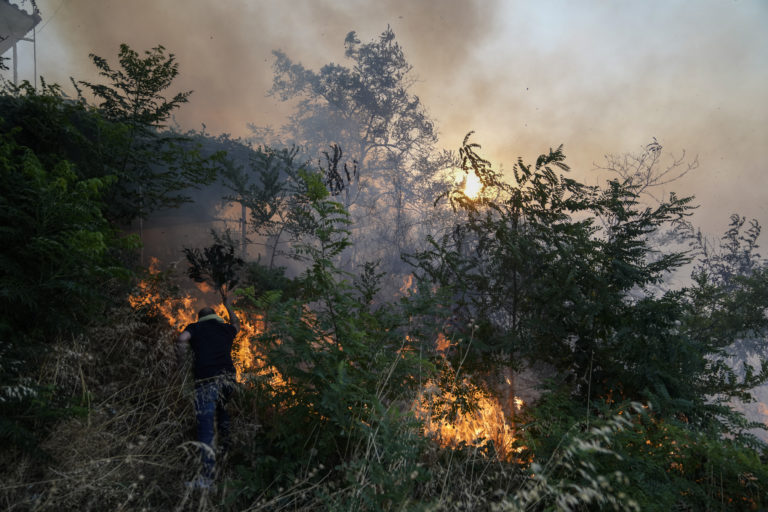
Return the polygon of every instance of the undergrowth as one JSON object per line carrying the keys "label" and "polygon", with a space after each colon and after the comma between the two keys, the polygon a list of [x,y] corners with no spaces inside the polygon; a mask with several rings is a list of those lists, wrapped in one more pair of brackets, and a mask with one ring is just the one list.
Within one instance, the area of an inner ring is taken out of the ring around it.
{"label": "undergrowth", "polygon": [[[5,449],[0,456],[3,471],[0,477],[0,506],[9,511],[92,510],[538,510],[542,502],[560,503],[558,496],[567,496],[567,503],[590,502],[570,488],[561,488],[541,474],[531,475],[524,465],[505,462],[495,454],[492,443],[463,444],[454,450],[442,448],[422,435],[418,421],[393,405],[381,413],[378,426],[362,432],[343,460],[331,461],[312,456],[312,446],[305,447],[309,457],[291,463],[270,433],[282,419],[278,411],[265,411],[257,386],[242,386],[231,402],[233,425],[233,449],[223,462],[216,487],[209,491],[192,490],[183,485],[197,474],[198,458],[189,372],[176,370],[171,346],[176,332],[161,319],[145,311],[137,311],[126,305],[112,310],[105,321],[73,339],[61,340],[52,347],[37,379],[50,384],[77,406],[73,414],[57,423],[40,447],[42,455]],[[609,494],[597,474],[583,483],[592,500]],[[574,439],[575,448],[569,445],[557,466],[566,469],[585,447]],[[256,480],[269,482],[258,488],[251,487]],[[254,472],[266,469],[273,472],[256,477]],[[613,496],[605,502],[617,504]]]}

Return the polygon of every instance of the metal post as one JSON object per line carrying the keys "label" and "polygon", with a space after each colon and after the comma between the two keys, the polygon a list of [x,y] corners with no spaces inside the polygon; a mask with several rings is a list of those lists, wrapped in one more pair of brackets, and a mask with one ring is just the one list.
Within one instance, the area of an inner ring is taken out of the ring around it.
{"label": "metal post", "polygon": [[33,26],[33,40],[32,38],[33,46],[33,60],[34,80],[34,84],[35,92],[37,89],[37,79],[36,56],[36,28],[37,27]]}
{"label": "metal post", "polygon": [[17,45],[14,41],[12,56],[13,56],[13,80],[14,86],[18,86],[17,58]]}

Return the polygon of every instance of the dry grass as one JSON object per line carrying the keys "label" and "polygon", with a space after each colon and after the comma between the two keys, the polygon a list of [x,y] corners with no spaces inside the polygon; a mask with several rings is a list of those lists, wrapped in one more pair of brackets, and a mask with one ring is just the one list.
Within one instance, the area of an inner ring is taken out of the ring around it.
{"label": "dry grass", "polygon": [[[81,406],[82,414],[61,421],[41,446],[49,455],[49,460],[34,459],[12,449],[0,452],[0,508],[11,511],[251,510],[255,511],[372,510],[363,493],[379,491],[368,470],[372,446],[383,446],[375,433],[355,451],[360,469],[353,485],[319,461],[299,471],[292,483],[281,488],[251,490],[247,499],[233,469],[225,459],[215,488],[209,491],[191,490],[183,484],[194,478],[199,468],[189,372],[175,370],[172,342],[176,332],[164,322],[126,306],[112,311],[107,323],[92,328],[80,338],[61,341],[51,348],[47,364],[41,370],[39,380],[56,384],[60,392]],[[403,469],[405,462],[395,457],[384,470],[391,474],[402,473],[416,489],[402,502],[383,505],[383,509],[448,511],[491,510],[535,510],[543,498],[556,503],[558,493],[573,496],[567,503],[584,504],[577,491],[600,493],[599,487],[558,489],[554,482],[530,478],[521,466],[501,460],[485,445],[466,445],[457,450],[441,448],[434,442],[421,457],[417,470]],[[246,449],[257,438],[258,422],[248,400],[233,399],[233,452]],[[577,452],[567,452],[557,471],[566,463],[577,469]],[[615,500],[608,500],[611,505],[622,505]],[[416,435],[410,431],[401,435]]]}
{"label": "dry grass", "polygon": [[197,451],[187,442],[194,437],[194,419],[192,407],[192,385],[173,366],[172,342],[174,333],[167,325],[145,316],[127,306],[111,312],[108,324],[92,328],[78,339],[60,341],[52,349],[46,365],[41,370],[40,381],[55,383],[62,394],[79,404],[83,413],[60,422],[41,447],[50,457],[43,462],[17,453],[6,453],[2,458],[5,471],[0,486],[0,504],[9,510],[151,510],[195,509],[204,510],[216,508],[213,495],[198,496],[187,491],[183,483],[195,476]]}

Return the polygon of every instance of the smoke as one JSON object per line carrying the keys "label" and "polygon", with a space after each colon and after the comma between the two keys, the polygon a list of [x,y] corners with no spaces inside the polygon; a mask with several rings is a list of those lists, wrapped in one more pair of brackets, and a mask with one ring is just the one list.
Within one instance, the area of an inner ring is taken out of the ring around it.
{"label": "smoke", "polygon": [[[177,56],[181,72],[174,86],[180,90],[194,90],[190,104],[177,114],[177,119],[184,127],[199,128],[203,122],[211,132],[245,135],[247,122],[259,125],[282,124],[286,108],[265,97],[272,80],[272,50],[280,48],[312,68],[343,59],[343,37],[351,30],[357,30],[365,39],[381,32],[390,24],[414,60],[414,65],[428,73],[442,73],[452,66],[460,66],[472,50],[466,39],[482,41],[486,19],[491,17],[495,2],[469,2],[454,0],[437,4],[404,1],[375,3],[302,0],[282,3],[263,1],[215,2],[200,0],[168,1],[136,0],[132,1],[104,0],[96,3],[85,0],[68,0],[63,5],[51,0],[39,2],[45,24],[48,16],[56,15],[38,36],[39,71],[51,81],[66,83],[69,76],[89,80],[97,79],[87,56],[90,52],[114,61],[120,42],[140,51],[161,44]],[[419,39],[428,35],[428,45]],[[55,47],[63,48],[64,59]]]}
{"label": "smoke", "polygon": [[[669,150],[698,156],[702,167],[669,189],[696,195],[701,206],[694,220],[710,233],[721,233],[732,210],[768,223],[763,191],[767,185],[768,135],[768,33],[764,30],[768,12],[765,2],[724,2],[720,1],[628,3],[602,2],[574,5],[560,2],[436,1],[294,0],[286,3],[261,0],[217,2],[198,0],[130,1],[38,0],[43,20],[37,38],[38,70],[47,80],[67,85],[69,76],[86,80],[97,80],[87,54],[94,53],[114,61],[120,42],[142,51],[160,43],[177,56],[181,71],[173,91],[194,90],[189,103],[176,113],[176,120],[183,128],[199,128],[205,122],[208,132],[248,135],[247,124],[282,126],[291,106],[266,97],[272,78],[272,50],[279,49],[311,69],[343,60],[343,37],[354,29],[363,41],[372,40],[390,24],[419,78],[413,88],[439,124],[442,147],[456,148],[467,132],[474,129],[487,157],[508,167],[521,155],[528,161],[561,142],[578,179],[598,181],[592,169],[604,154],[637,151],[654,136]],[[19,61],[31,61],[29,45],[21,45]]]}

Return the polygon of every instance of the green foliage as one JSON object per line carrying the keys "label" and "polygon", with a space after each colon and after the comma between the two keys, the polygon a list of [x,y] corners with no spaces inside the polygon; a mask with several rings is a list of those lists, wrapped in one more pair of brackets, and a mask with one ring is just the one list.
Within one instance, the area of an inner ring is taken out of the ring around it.
{"label": "green foliage", "polygon": [[[247,230],[265,239],[270,268],[274,267],[277,256],[284,256],[288,254],[287,250],[282,249],[283,244],[295,240],[308,233],[307,228],[301,222],[302,218],[295,213],[307,202],[306,182],[300,178],[298,171],[303,167],[296,162],[297,148],[279,150],[268,147],[260,147],[250,152],[250,161],[247,168],[236,166],[231,162],[226,163],[222,176],[225,187],[234,192],[225,199],[241,204],[244,219],[247,211],[251,212]],[[246,229],[244,225],[242,236],[246,238]]]}
{"label": "green foliage", "polygon": [[[746,217],[732,214],[728,228],[717,244],[711,242],[700,232],[693,233],[692,229],[688,231],[688,238],[693,246],[700,254],[694,273],[696,282],[700,284],[700,294],[708,295],[710,304],[701,306],[711,311],[717,311],[722,318],[727,311],[733,311],[734,317],[727,323],[738,329],[741,320],[737,315],[748,312],[749,320],[742,331],[742,335],[727,351],[739,361],[744,361],[754,356],[765,358],[768,354],[768,348],[761,333],[759,308],[764,302],[766,260],[758,253],[761,225],[754,219],[747,223]],[[724,298],[734,307],[726,309],[716,304]],[[739,296],[738,304],[734,299]]]}
{"label": "green foliage", "polygon": [[[199,144],[186,137],[160,130],[160,122],[169,115],[168,105],[178,106],[178,101],[164,102],[159,98],[149,99],[141,95],[133,97],[135,105],[123,105],[126,110],[119,114],[116,106],[104,100],[105,111],[89,106],[83,97],[76,101],[67,99],[58,85],[43,82],[39,92],[27,82],[19,86],[6,85],[0,95],[0,107],[3,113],[0,129],[4,134],[19,128],[16,138],[20,144],[31,149],[45,166],[51,167],[64,158],[69,161],[80,178],[109,178],[109,185],[102,194],[105,216],[112,222],[124,225],[159,208],[177,206],[189,200],[183,192],[188,187],[211,182],[222,158],[220,153],[203,157]],[[166,63],[158,63],[155,58],[133,60],[127,71],[138,86],[151,91],[157,85],[157,75],[167,74]],[[118,94],[123,83],[119,82],[110,86],[89,84],[97,95]],[[128,101],[126,96],[119,105]]]}
{"label": "green foliage", "polygon": [[[582,450],[574,462],[594,475],[619,476],[611,484],[613,496],[622,496],[624,503],[634,502],[640,510],[659,511],[674,509],[689,510],[732,510],[759,509],[768,497],[765,476],[768,471],[765,448],[755,450],[734,439],[724,439],[718,433],[700,429],[692,430],[690,425],[678,419],[665,420],[652,408],[626,402],[616,403],[609,401],[594,403],[594,413],[587,420],[583,408],[574,403],[563,390],[554,390],[544,396],[531,412],[533,420],[526,428],[526,442],[534,453],[539,467],[554,465],[571,439],[583,437],[583,432],[597,432],[610,433],[603,440],[603,450]],[[554,479],[559,484],[579,475],[573,468],[559,466],[560,476]]]}
{"label": "green foliage", "polygon": [[[642,172],[592,188],[569,177],[562,146],[548,151],[531,164],[518,159],[508,183],[467,137],[458,155],[463,172],[476,174],[484,188],[478,199],[452,189],[438,196],[453,207],[455,222],[407,258],[418,274],[417,289],[402,300],[382,300],[380,263],[364,263],[356,276],[340,263],[354,249],[350,231],[376,226],[356,243],[383,240],[395,253],[405,246],[417,219],[405,216],[405,205],[427,189],[435,131],[418,99],[409,93],[410,68],[390,29],[375,41],[362,45],[353,32],[345,40],[350,68],[331,64],[314,73],[276,52],[274,95],[298,99],[297,136],[320,151],[336,140],[320,173],[297,161],[297,150],[255,149],[247,170],[217,156],[203,158],[190,140],[164,130],[171,113],[188,101],[189,91],[165,97],[179,71],[174,57],[159,46],[141,55],[122,44],[116,70],[103,58],[91,56],[106,84],[81,83],[98,99],[98,107],[66,99],[57,85],[7,87],[0,96],[0,242],[0,439],[14,451],[33,451],[41,438],[71,419],[81,438],[62,428],[52,440],[111,438],[77,469],[88,477],[60,503],[86,506],[102,462],[112,464],[115,445],[129,467],[141,438],[153,433],[156,452],[141,452],[142,469],[161,477],[192,416],[177,390],[166,390],[172,330],[147,300],[120,320],[114,311],[104,333],[88,342],[99,350],[61,352],[50,370],[39,369],[53,339],[61,342],[102,315],[106,291],[125,298],[102,284],[127,272],[114,264],[121,247],[111,226],[184,201],[183,188],[209,182],[219,162],[227,168],[223,180],[243,212],[243,244],[250,233],[266,241],[270,261],[244,263],[227,237],[204,249],[185,249],[193,279],[229,289],[243,279],[238,306],[265,327],[250,341],[258,361],[235,399],[236,443],[223,468],[230,479],[220,496],[232,508],[364,510],[414,509],[583,510],[741,510],[768,506],[768,453],[750,432],[758,427],[729,406],[733,399],[750,401],[752,389],[768,380],[768,363],[751,357],[765,353],[768,267],[757,252],[760,225],[735,215],[717,250],[694,236],[701,255],[689,287],[665,291],[664,278],[692,260],[692,254],[654,245],[654,235],[668,228],[686,227],[692,199],[671,195],[648,208],[639,199],[671,173],[654,171],[661,146],[651,144],[637,164]],[[431,445],[410,409],[426,382],[452,394],[432,401],[438,418],[452,420],[459,411],[471,411],[491,380],[507,369],[529,365],[555,374],[534,407],[514,419],[527,449],[512,464],[499,459],[492,442],[464,443],[454,451]],[[145,282],[160,302],[181,306],[168,274],[158,274]],[[366,206],[385,206],[389,213],[367,224],[347,209],[367,193]],[[278,255],[294,258],[301,272],[295,279],[275,264]],[[173,492],[145,485],[153,504],[167,505]],[[145,475],[132,468],[110,484],[118,490]],[[454,342],[444,361],[434,348],[438,332]],[[133,494],[113,491],[107,503],[125,506]],[[190,468],[176,455],[174,475],[188,474]],[[352,155],[352,170],[343,162],[341,145]],[[127,412],[113,419],[114,403]]]}
{"label": "green foliage", "polygon": [[[660,253],[650,245],[648,235],[666,224],[678,222],[688,216],[690,198],[680,199],[674,195],[654,208],[638,208],[637,197],[632,188],[612,180],[602,191],[556,174],[554,170],[568,171],[561,148],[540,156],[532,167],[519,160],[513,171],[515,183],[505,183],[476,152],[478,146],[466,140],[461,152],[465,170],[477,174],[487,191],[475,202],[456,190],[449,197],[453,205],[466,211],[466,221],[455,226],[450,236],[432,243],[431,250],[410,257],[422,275],[454,290],[463,325],[472,317],[480,327],[478,343],[474,343],[475,360],[483,361],[488,355],[501,352],[513,353],[527,361],[548,363],[571,383],[574,394],[598,396],[621,383],[629,399],[646,399],[645,386],[667,388],[666,380],[677,382],[681,388],[672,394],[687,400],[705,400],[702,390],[681,392],[692,375],[681,370],[710,375],[706,357],[714,353],[691,337],[689,351],[682,348],[680,335],[672,341],[675,323],[683,321],[684,297],[676,293],[658,298],[648,287],[690,260],[683,252]],[[670,366],[643,366],[639,351],[649,350]],[[598,217],[612,219],[602,231],[596,221]],[[664,357],[665,351],[678,350],[679,357]]]}
{"label": "green foliage", "polygon": [[[242,492],[264,491],[269,500],[276,486],[287,488],[294,479],[312,473],[315,483],[328,478],[339,491],[326,495],[313,491],[312,496],[323,501],[328,508],[375,510],[402,507],[408,500],[421,472],[416,466],[424,439],[417,432],[417,424],[406,408],[413,399],[419,373],[426,379],[431,366],[418,356],[421,336],[408,330],[408,304],[372,306],[369,299],[377,284],[375,267],[368,266],[355,289],[333,263],[348,242],[346,212],[340,204],[331,200],[319,174],[299,171],[306,184],[307,208],[299,212],[315,236],[298,244],[296,251],[309,266],[297,280],[301,290],[298,298],[287,298],[279,291],[267,292],[259,297],[244,292],[250,307],[264,314],[266,331],[254,341],[264,353],[264,366],[274,369],[274,374],[255,374],[252,381],[264,421],[265,434],[254,442],[253,453],[238,461]],[[300,504],[303,500],[297,494],[289,503]]]}
{"label": "green foliage", "polygon": [[79,176],[85,178],[103,178],[112,174],[110,160],[115,147],[119,145],[123,130],[120,124],[111,123],[102,115],[82,102],[69,100],[59,85],[43,81],[37,90],[28,81],[16,86],[5,84],[0,95],[0,109],[3,113],[0,129],[3,133],[15,132],[14,137],[19,145],[29,148],[46,168],[52,167],[62,160],[70,161]]}
{"label": "green foliage", "polygon": [[178,74],[178,65],[173,54],[166,55],[163,45],[144,52],[144,59],[126,44],[121,44],[118,59],[121,69],[113,70],[106,59],[92,54],[90,56],[100,75],[108,81],[109,85],[80,82],[84,86],[88,87],[100,102],[98,106],[109,119],[129,124],[133,130],[146,135],[151,127],[161,128],[173,111],[188,101],[191,91],[181,92],[168,99],[161,92],[169,88]]}
{"label": "green foliage", "polygon": [[100,102],[98,107],[106,118],[121,127],[118,146],[111,148],[114,153],[110,162],[110,171],[118,177],[108,196],[109,216],[126,223],[137,217],[142,217],[159,208],[175,207],[189,200],[181,191],[186,188],[212,182],[223,155],[219,154],[208,157],[201,156],[199,145],[194,144],[187,138],[161,130],[173,111],[188,101],[191,91],[178,93],[169,99],[162,95],[178,74],[178,65],[173,54],[166,54],[162,45],[146,51],[143,58],[126,44],[121,44],[118,58],[120,69],[113,69],[105,58],[91,54],[91,58],[102,76],[107,80],[106,84],[82,82]]}
{"label": "green foliage", "polygon": [[111,250],[117,247],[114,234],[101,214],[100,195],[109,182],[104,179],[79,179],[67,161],[60,161],[50,168],[45,167],[30,149],[17,144],[12,134],[0,134],[0,179],[4,184],[0,198],[0,339],[0,438],[11,445],[34,451],[41,435],[52,422],[71,410],[68,403],[59,399],[54,388],[37,380],[35,373],[37,362],[45,356],[48,347],[58,336],[78,331],[100,314],[105,300],[103,293],[104,284],[126,272],[112,264]]}
{"label": "green foliage", "polygon": [[0,171],[4,186],[0,201],[2,244],[0,259],[2,263],[0,305],[2,312],[2,328],[5,333],[17,329],[46,336],[76,328],[92,314],[99,297],[99,283],[113,275],[116,269],[109,266],[109,250],[115,243],[113,234],[101,213],[100,193],[110,184],[108,179],[80,179],[68,162],[62,161],[47,169],[28,148],[17,145],[12,136],[2,135],[0,147]]}
{"label": "green foliage", "polygon": [[[654,469],[658,463],[667,468],[676,463],[670,456],[656,463],[651,454],[613,445],[622,458],[593,463],[595,474],[608,475],[619,467],[629,476],[634,465],[617,462],[626,458],[649,467],[639,495],[628,485],[613,486],[643,505],[662,503],[669,508],[687,501],[712,506],[720,499],[731,499],[735,510],[744,503],[736,499],[744,490],[738,472],[722,469],[723,478],[729,478],[717,495],[707,487],[712,484],[695,468],[703,451],[715,458],[712,448],[719,442],[728,449],[716,457],[739,458],[753,449],[765,449],[747,431],[761,426],[748,421],[730,406],[731,399],[751,400],[750,390],[768,380],[766,362],[731,368],[730,351],[742,338],[764,339],[766,332],[766,274],[753,259],[757,229],[740,236],[741,218],[726,235],[724,257],[709,262],[734,270],[718,272],[732,277],[712,279],[707,272],[697,271],[693,286],[661,293],[656,286],[692,259],[689,254],[673,250],[664,252],[651,244],[652,235],[665,227],[682,225],[691,208],[689,199],[673,195],[653,207],[643,207],[638,200],[639,187],[631,182],[609,181],[603,188],[587,187],[554,171],[567,170],[561,148],[542,155],[532,167],[519,160],[513,170],[514,183],[505,183],[467,140],[461,151],[464,171],[476,173],[485,188],[479,199],[472,200],[457,189],[444,196],[466,217],[444,239],[431,241],[431,249],[408,257],[425,281],[437,283],[451,291],[457,317],[455,339],[461,340],[455,354],[470,354],[465,363],[470,373],[478,373],[505,356],[510,366],[521,363],[551,368],[557,377],[556,390],[534,412],[535,426],[529,429],[531,450],[537,460],[552,458],[570,429],[588,430],[588,426],[601,426],[618,412],[599,404],[632,401],[650,403],[653,411],[641,434],[651,438],[661,428],[679,445],[690,448],[679,463],[684,474],[676,479]],[[751,474],[763,473],[765,464],[755,457],[749,465]],[[465,335],[463,325],[475,325],[475,339]],[[616,434],[617,443],[626,442],[625,429]],[[547,408],[554,396],[560,408]]]}

